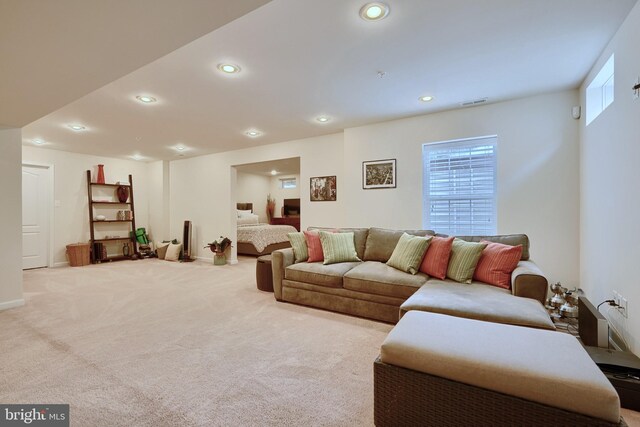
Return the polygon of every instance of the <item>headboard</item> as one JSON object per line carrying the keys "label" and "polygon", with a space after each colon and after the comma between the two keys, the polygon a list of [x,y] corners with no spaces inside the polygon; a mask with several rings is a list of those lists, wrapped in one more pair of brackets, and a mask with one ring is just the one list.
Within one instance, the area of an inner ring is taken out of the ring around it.
{"label": "headboard", "polygon": [[253,204],[251,203],[237,203],[237,209],[240,210],[250,210],[253,214]]}

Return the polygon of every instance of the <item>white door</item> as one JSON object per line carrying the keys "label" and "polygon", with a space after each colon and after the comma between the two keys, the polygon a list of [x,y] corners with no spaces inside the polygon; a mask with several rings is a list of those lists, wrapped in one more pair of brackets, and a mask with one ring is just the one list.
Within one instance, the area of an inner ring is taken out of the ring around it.
{"label": "white door", "polygon": [[51,211],[49,190],[50,186],[50,171],[47,167],[28,166],[22,165],[22,204],[23,258],[23,270],[48,266],[49,250],[49,216]]}

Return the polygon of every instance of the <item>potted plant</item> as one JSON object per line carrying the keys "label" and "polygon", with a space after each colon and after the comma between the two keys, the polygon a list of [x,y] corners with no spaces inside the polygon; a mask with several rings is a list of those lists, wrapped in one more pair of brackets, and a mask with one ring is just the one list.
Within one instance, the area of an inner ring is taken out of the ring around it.
{"label": "potted plant", "polygon": [[267,204],[266,209],[269,222],[269,224],[274,216],[276,202],[275,198],[272,198],[271,194],[268,194],[267,199]]}
{"label": "potted plant", "polygon": [[220,236],[219,240],[215,240],[212,242],[207,244],[204,248],[209,248],[214,254],[214,265],[226,265],[226,259],[225,252],[227,248],[231,247],[232,241],[226,237]]}

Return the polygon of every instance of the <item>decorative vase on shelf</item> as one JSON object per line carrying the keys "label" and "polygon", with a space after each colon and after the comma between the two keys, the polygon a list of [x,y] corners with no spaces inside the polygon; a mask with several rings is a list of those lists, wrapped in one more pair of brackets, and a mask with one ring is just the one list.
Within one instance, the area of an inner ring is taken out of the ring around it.
{"label": "decorative vase on shelf", "polygon": [[125,186],[118,186],[116,192],[117,197],[120,203],[126,203],[129,197],[129,189]]}
{"label": "decorative vase on shelf", "polygon": [[105,184],[104,165],[100,164],[98,166],[98,171],[97,176],[96,183],[101,184]]}
{"label": "decorative vase on shelf", "polygon": [[215,252],[213,262],[214,260],[214,265],[226,265],[226,257],[224,253],[223,252],[221,253],[216,253]]}

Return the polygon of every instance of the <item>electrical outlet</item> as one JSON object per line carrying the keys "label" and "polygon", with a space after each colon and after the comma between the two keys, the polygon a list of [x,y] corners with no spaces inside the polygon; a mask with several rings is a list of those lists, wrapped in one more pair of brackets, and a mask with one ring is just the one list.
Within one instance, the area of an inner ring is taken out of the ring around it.
{"label": "electrical outlet", "polygon": [[612,298],[615,304],[618,305],[620,304],[620,298],[621,298],[619,293],[615,290],[613,290],[613,298]]}
{"label": "electrical outlet", "polygon": [[628,318],[628,303],[627,299],[621,296],[620,297],[620,307],[618,307],[618,309],[625,318]]}

